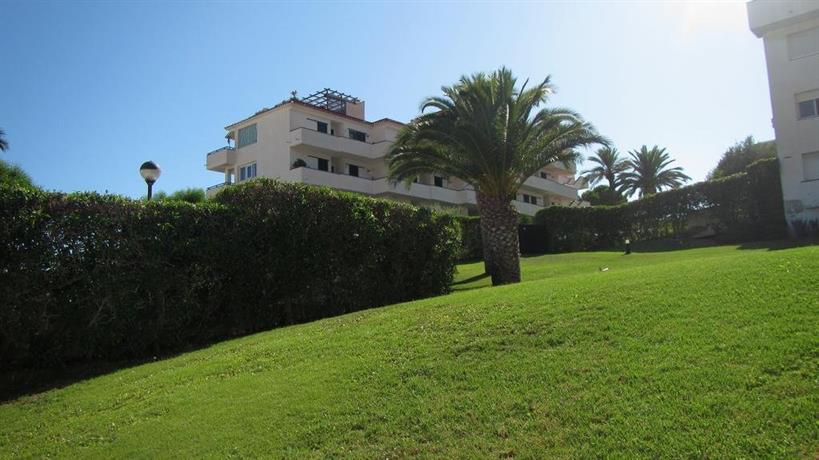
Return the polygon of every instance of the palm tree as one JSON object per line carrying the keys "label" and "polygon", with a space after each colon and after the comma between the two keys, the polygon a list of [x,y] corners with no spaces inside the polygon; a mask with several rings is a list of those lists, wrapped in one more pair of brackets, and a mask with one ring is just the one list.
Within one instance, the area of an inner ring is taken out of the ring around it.
{"label": "palm tree", "polygon": [[516,80],[509,69],[502,68],[490,74],[479,73],[462,77],[455,85],[442,88],[443,96],[427,98],[421,105],[421,114],[402,129],[388,155],[391,179],[408,183],[420,174],[437,173],[460,178],[474,187],[480,216],[486,272],[491,276],[494,285],[519,282],[520,276],[517,224],[518,215],[511,202],[523,182],[547,164],[559,161],[568,166],[575,163],[579,157],[577,148],[606,142],[589,123],[568,109],[539,108],[554,91],[549,78],[527,90],[527,82],[517,89]]}
{"label": "palm tree", "polygon": [[619,151],[615,148],[604,146],[596,151],[594,155],[587,159],[598,166],[581,172],[581,177],[585,178],[592,186],[598,183],[600,180],[605,179],[611,188],[615,189],[619,186],[618,175],[627,169],[626,160],[620,157]]}
{"label": "palm tree", "polygon": [[627,162],[628,171],[621,174],[621,191],[630,197],[639,191],[640,197],[657,193],[666,188],[676,188],[692,178],[682,172],[682,167],[669,167],[674,161],[665,150],[655,146],[649,149],[644,145],[638,150],[629,152],[630,158]]}
{"label": "palm tree", "polygon": [[0,129],[0,151],[4,152],[8,150],[9,146],[8,142],[5,137],[5,133],[3,129],[1,127]]}

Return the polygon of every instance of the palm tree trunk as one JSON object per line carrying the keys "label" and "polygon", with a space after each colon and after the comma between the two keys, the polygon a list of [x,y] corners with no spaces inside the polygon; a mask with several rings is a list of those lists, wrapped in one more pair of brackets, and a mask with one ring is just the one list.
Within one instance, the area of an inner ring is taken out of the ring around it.
{"label": "palm tree trunk", "polygon": [[493,285],[500,285],[520,282],[520,268],[517,213],[508,198],[487,196],[478,192],[477,197],[478,206],[481,219],[481,229],[483,240],[483,248],[486,272],[491,276]]}

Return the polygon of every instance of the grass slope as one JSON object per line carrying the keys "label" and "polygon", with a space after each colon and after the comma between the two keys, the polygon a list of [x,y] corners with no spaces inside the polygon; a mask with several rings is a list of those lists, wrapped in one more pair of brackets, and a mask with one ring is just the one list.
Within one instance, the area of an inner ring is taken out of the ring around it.
{"label": "grass slope", "polygon": [[[624,256],[612,253],[574,254],[526,259],[523,284],[497,288],[473,289],[446,296],[352,314],[230,341],[168,360],[131,368],[0,406],[0,457],[21,456],[156,457],[229,456],[318,457],[516,457],[523,458],[624,456],[673,457],[815,457],[819,451],[816,416],[819,411],[819,246],[771,251],[718,248]],[[461,280],[473,277],[476,266],[463,266]]]}

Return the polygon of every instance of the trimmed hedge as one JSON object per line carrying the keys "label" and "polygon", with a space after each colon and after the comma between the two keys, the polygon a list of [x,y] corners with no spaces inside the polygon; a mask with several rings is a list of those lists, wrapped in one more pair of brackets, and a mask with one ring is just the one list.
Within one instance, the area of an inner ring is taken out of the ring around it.
{"label": "trimmed hedge", "polygon": [[744,172],[721,179],[703,182],[664,192],[622,205],[580,208],[552,207],[539,211],[535,218],[537,224],[545,225],[549,234],[549,246],[552,252],[587,251],[621,247],[625,238],[635,241],[689,237],[709,227],[715,231],[723,242],[734,242],[782,238],[786,234],[778,165],[777,159],[766,159],[754,163]]}
{"label": "trimmed hedge", "polygon": [[459,261],[473,261],[482,259],[483,255],[482,234],[480,224],[480,217],[474,216],[459,216],[455,218],[459,224],[460,232],[460,241],[461,245],[459,253]]}
{"label": "trimmed hedge", "polygon": [[0,368],[9,369],[64,365],[70,363],[142,358],[220,339],[376,306],[445,293],[449,289],[459,246],[457,228],[450,217],[414,207],[303,185],[292,185],[261,179],[226,189],[213,202],[195,205],[179,202],[145,202],[95,194],[66,195],[0,187]]}

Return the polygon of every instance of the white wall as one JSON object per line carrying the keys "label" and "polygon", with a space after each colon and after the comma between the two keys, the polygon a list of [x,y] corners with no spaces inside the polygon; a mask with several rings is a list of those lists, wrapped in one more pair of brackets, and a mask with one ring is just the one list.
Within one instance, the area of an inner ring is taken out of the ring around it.
{"label": "white wall", "polygon": [[[819,180],[806,180],[805,166],[812,167],[810,153],[819,152],[819,117],[798,120],[797,102],[813,94],[819,94],[819,53],[805,56],[790,56],[788,38],[793,34],[819,28],[819,17],[803,16],[801,21],[788,20],[784,12],[791,3],[782,1],[775,9],[776,16],[770,16],[769,21],[777,20],[781,23],[773,28],[766,27],[763,16],[753,16],[753,8],[749,5],[752,20],[765,31],[764,44],[768,70],[774,128],[781,173],[782,189],[787,221],[819,219]],[[812,9],[819,15],[819,2],[796,2],[791,10],[804,12]]]}

